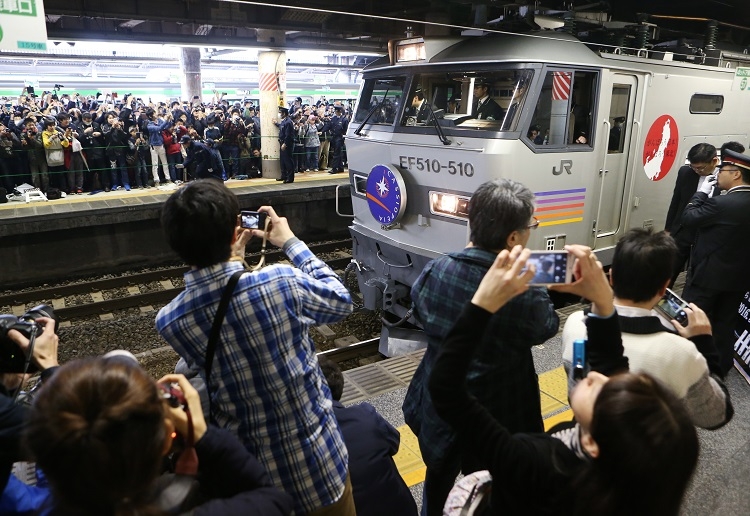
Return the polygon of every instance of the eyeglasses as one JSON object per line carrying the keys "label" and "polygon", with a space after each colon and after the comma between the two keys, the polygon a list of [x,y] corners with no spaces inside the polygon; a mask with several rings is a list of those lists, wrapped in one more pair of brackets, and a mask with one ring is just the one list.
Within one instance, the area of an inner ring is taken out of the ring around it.
{"label": "eyeglasses", "polygon": [[538,228],[540,224],[540,222],[536,217],[532,217],[533,222],[532,222],[529,224],[527,226],[528,229],[533,230]]}
{"label": "eyeglasses", "polygon": [[712,161],[711,163],[707,163],[702,165],[698,165],[690,164],[690,168],[696,172],[701,173],[705,173],[711,171],[715,168],[715,165]]}

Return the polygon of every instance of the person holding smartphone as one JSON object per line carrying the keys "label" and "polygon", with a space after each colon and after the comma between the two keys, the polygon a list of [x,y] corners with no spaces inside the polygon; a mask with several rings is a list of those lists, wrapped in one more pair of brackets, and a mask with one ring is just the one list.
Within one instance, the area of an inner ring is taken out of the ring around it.
{"label": "person holding smartphone", "polygon": [[[711,325],[705,313],[695,303],[684,308],[688,323],[684,326],[676,320],[667,320],[654,310],[667,291],[677,253],[677,246],[672,238],[665,232],[634,228],[625,233],[616,246],[610,273],[616,307],[621,329],[625,356],[629,359],[631,371],[648,373],[669,388],[684,405],[695,426],[710,429],[720,428],[732,418],[734,411],[728,391],[723,382],[719,359],[713,339]],[[586,338],[586,312],[580,311],[570,315],[563,330],[563,362],[567,372],[571,370],[573,343],[577,340]],[[576,382],[570,379],[568,388],[572,391]]]}
{"label": "person holding smartphone", "polygon": [[485,335],[493,330],[490,322],[493,316],[515,297],[526,292],[535,268],[524,269],[530,252],[519,245],[510,250],[502,250],[484,276],[471,299],[457,315],[457,320],[448,335],[434,365],[429,386],[437,414],[456,431],[460,446],[475,457],[480,469],[488,470],[492,478],[492,491],[488,509],[483,514],[501,515],[512,514],[657,515],[678,514],[683,496],[697,463],[699,449],[697,433],[682,405],[671,392],[647,374],[628,372],[628,360],[624,355],[611,290],[601,264],[591,249],[584,246],[565,246],[576,258],[574,283],[554,287],[562,291],[586,297],[592,301],[591,312],[586,322],[589,354],[592,370],[570,395],[570,404],[576,422],[561,423],[545,434],[513,433],[498,421],[468,390],[467,374]]}
{"label": "person holding smartphone", "polygon": [[[265,466],[274,483],[293,496],[295,514],[355,515],[346,448],[331,403],[331,395],[317,361],[313,342],[309,334],[310,325],[338,322],[352,312],[351,296],[334,271],[318,258],[291,231],[288,221],[269,206],[259,207],[271,223],[264,229],[242,229],[238,199],[221,181],[199,180],[187,184],[172,194],[163,206],[161,217],[163,229],[170,246],[192,268],[185,274],[186,290],[159,311],[155,321],[157,330],[188,364],[206,364],[207,340],[219,302],[231,278],[237,283],[228,293],[230,300],[217,342],[215,358],[203,375],[213,408],[210,413],[217,425],[229,428]],[[262,237],[281,248],[290,260],[291,265],[274,265],[251,273],[244,270],[242,262],[249,239]]]}
{"label": "person holding smartphone", "polygon": [[[518,245],[525,246],[538,222],[533,217],[535,196],[525,185],[508,179],[498,179],[482,184],[472,195],[468,210],[471,243],[465,248],[436,259],[427,264],[411,290],[415,317],[422,323],[428,342],[427,350],[409,386],[402,408],[406,422],[417,436],[427,470],[424,487],[423,505],[426,516],[441,515],[449,492],[459,472],[466,474],[479,470],[477,457],[463,452],[456,433],[447,422],[437,416],[428,387],[428,380],[445,338],[463,307],[471,298],[484,275],[492,265],[498,253]],[[469,369],[469,390],[497,421],[512,432],[543,432],[538,381],[531,350],[556,334],[560,322],[545,288],[531,288],[515,298],[490,318],[487,332],[481,337],[476,356]]]}

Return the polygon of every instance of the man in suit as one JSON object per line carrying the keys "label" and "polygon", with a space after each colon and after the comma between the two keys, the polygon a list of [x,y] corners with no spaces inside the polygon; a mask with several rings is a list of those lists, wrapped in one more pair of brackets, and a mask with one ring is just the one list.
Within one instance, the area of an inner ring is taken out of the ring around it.
{"label": "man in suit", "polygon": [[328,384],[333,401],[333,410],[342,433],[349,455],[349,470],[351,477],[355,505],[358,516],[417,516],[417,507],[409,489],[400,475],[392,457],[397,453],[400,443],[400,433],[380,415],[371,404],[363,403],[346,407],[340,401],[344,386],[344,378],[338,365],[324,356],[318,355],[319,364]]}
{"label": "man in suit", "polygon": [[477,100],[472,111],[472,117],[477,119],[503,121],[504,111],[489,94],[490,84],[486,82],[475,82],[473,96]]}
{"label": "man in suit", "polygon": [[416,123],[423,124],[427,122],[430,114],[425,96],[421,88],[415,91],[411,103],[412,110],[411,111],[411,115],[415,117]]}
{"label": "man in suit", "polygon": [[278,139],[280,146],[281,174],[281,180],[285,183],[290,183],[294,182],[294,176],[295,172],[294,167],[293,153],[294,147],[294,125],[289,115],[289,110],[284,107],[279,107],[279,113],[282,119],[279,125],[279,132]]}
{"label": "man in suit", "polygon": [[[750,289],[750,276],[747,272],[747,260],[750,255],[750,157],[727,149],[724,153],[718,175],[709,177],[700,187],[685,208],[682,218],[684,227],[697,229],[697,239],[692,253],[686,286],[682,296],[687,300],[696,304],[707,313],[714,329],[715,342],[720,355],[720,367],[725,374],[732,367],[735,339],[734,327],[737,320],[737,311],[744,293]],[[709,198],[707,193],[712,190],[714,181],[726,194]]]}
{"label": "man in suit", "polygon": [[[684,165],[679,169],[671,201],[666,218],[665,229],[675,240],[678,250],[673,276],[669,286],[673,286],[679,273],[683,270],[690,256],[691,247],[695,240],[696,230],[683,227],[681,220],[682,214],[689,201],[708,176],[712,175],[719,162],[716,153],[716,149],[713,145],[706,143],[699,143],[690,149],[687,157],[690,165]],[[710,191],[707,195],[711,197],[714,191]]]}
{"label": "man in suit", "polygon": [[502,130],[509,130],[513,127],[514,119],[519,115],[518,111],[525,97],[526,91],[526,80],[522,78],[518,80],[518,81],[514,90],[514,94],[507,111],[504,116]]}
{"label": "man in suit", "polygon": [[[707,178],[714,173],[716,167],[719,163],[715,147],[707,143],[700,143],[691,148],[688,154],[688,160],[690,164],[680,168],[677,178],[665,225],[665,229],[671,234],[678,246],[678,253],[672,278],[669,286],[672,287],[688,261],[692,246],[695,242],[696,231],[685,228],[681,222],[682,213],[688,202]],[[723,157],[726,149],[742,154],[746,148],[738,142],[727,142],[722,145],[720,153]],[[707,194],[709,198],[720,193],[719,189],[715,188]]]}

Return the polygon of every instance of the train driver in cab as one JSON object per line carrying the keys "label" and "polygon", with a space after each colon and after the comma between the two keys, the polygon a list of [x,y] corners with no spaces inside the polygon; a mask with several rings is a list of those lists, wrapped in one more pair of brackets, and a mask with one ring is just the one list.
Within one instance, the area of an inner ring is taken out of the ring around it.
{"label": "train driver in cab", "polygon": [[423,124],[429,120],[430,113],[422,88],[417,88],[414,92],[411,103],[411,116],[415,117],[416,123]]}
{"label": "train driver in cab", "polygon": [[477,81],[474,86],[473,95],[476,100],[472,112],[472,118],[484,120],[494,120],[503,121],[504,112],[497,102],[490,96],[490,83],[483,81]]}

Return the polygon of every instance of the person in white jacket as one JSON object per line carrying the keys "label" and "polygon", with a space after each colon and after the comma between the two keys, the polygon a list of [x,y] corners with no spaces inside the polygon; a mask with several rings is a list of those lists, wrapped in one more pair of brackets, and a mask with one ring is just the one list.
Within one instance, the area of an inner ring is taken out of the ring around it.
{"label": "person in white jacket", "polygon": [[[615,297],[614,302],[620,320],[625,356],[629,359],[631,371],[648,373],[670,388],[684,404],[694,424],[701,428],[716,429],[727,423],[733,415],[731,400],[722,380],[718,356],[711,332],[711,325],[705,313],[693,303],[683,310],[687,313],[687,327],[674,320],[669,321],[653,309],[663,296],[670,281],[677,251],[675,242],[667,233],[635,228],[626,232],[616,246],[610,274]],[[567,371],[571,369],[573,341],[586,338],[585,313],[579,311],[569,317],[563,329],[563,361]]]}

